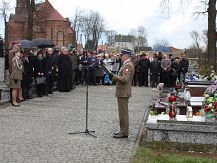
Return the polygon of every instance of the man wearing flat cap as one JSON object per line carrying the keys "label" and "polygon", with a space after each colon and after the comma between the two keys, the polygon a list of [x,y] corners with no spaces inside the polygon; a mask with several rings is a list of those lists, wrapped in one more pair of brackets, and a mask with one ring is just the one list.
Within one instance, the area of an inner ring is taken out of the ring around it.
{"label": "man wearing flat cap", "polygon": [[116,81],[116,91],[115,95],[117,98],[119,115],[120,127],[120,132],[116,133],[114,133],[113,138],[128,138],[129,126],[128,106],[128,101],[132,94],[131,91],[133,75],[134,75],[134,66],[130,58],[132,54],[132,51],[128,50],[122,50],[121,53],[121,58],[123,62],[123,64],[120,69],[117,75],[113,74],[109,74],[113,81]]}

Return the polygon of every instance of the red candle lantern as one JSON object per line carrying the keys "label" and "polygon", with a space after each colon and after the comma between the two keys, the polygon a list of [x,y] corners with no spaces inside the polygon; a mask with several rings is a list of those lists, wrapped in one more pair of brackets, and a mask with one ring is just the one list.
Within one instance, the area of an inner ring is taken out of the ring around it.
{"label": "red candle lantern", "polygon": [[168,96],[168,100],[171,104],[172,103],[176,101],[176,97],[174,93],[171,93],[169,97]]}
{"label": "red candle lantern", "polygon": [[176,115],[175,108],[174,109],[174,104],[172,104],[169,106],[170,112],[169,110],[169,115],[170,119],[175,119]]}

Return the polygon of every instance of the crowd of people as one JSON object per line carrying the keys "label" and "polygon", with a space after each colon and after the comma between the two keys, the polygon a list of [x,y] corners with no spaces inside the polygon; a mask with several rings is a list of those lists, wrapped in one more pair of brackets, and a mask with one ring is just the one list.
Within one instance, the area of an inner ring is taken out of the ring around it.
{"label": "crowd of people", "polygon": [[[117,74],[123,63],[122,62],[120,54],[113,53],[111,54],[98,53],[95,51],[88,52],[84,50],[77,51],[76,49],[72,49],[68,50],[65,46],[60,49],[52,48],[42,48],[35,53],[30,50],[21,50],[17,44],[14,44],[12,49],[9,53],[9,62],[10,82],[12,101],[12,106],[19,106],[18,101],[22,101],[32,98],[31,90],[33,84],[35,84],[37,96],[38,97],[46,96],[53,93],[54,83],[56,83],[56,89],[61,92],[68,92],[75,89],[76,85],[111,85],[115,83],[104,71],[100,64],[104,64],[113,74]],[[188,69],[189,64],[185,54],[182,54],[181,58],[173,58],[172,55],[163,54],[160,52],[155,54],[150,58],[144,52],[140,55],[134,55],[130,58],[135,67],[135,70],[132,83],[135,86],[155,87],[158,83],[162,82],[168,87],[174,87],[177,80],[181,83],[183,83]]]}
{"label": "crowd of people", "polygon": [[149,87],[147,86],[155,87],[160,83],[164,83],[165,87],[175,87],[177,83],[177,82],[181,84],[179,85],[184,85],[189,66],[189,62],[187,58],[185,53],[184,53],[180,55],[182,56],[173,58],[171,54],[162,54],[161,52],[157,53],[154,53],[152,58],[150,59],[145,53],[141,54],[137,60],[137,64],[135,64],[135,71],[134,75],[133,84],[135,86],[139,85],[141,88],[142,86]]}

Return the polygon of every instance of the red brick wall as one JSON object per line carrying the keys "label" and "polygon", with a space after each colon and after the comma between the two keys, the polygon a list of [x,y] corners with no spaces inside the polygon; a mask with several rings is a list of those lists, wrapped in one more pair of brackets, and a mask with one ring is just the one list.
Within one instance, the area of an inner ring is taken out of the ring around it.
{"label": "red brick wall", "polygon": [[[47,15],[54,10],[55,10],[52,5],[48,2],[44,2],[46,3],[40,7],[39,12],[35,12],[34,15],[34,28],[33,39],[38,38],[44,38],[51,39],[51,28],[53,28],[53,38],[52,40],[56,46],[68,46],[68,44],[72,44],[74,42],[73,38],[73,33],[68,33],[68,31],[69,25],[67,21],[57,21],[45,20],[46,16]],[[16,15],[10,19],[8,23],[8,38],[9,44],[15,40],[20,39],[26,39],[27,27],[27,20],[24,22],[18,22],[19,18],[19,15]]]}

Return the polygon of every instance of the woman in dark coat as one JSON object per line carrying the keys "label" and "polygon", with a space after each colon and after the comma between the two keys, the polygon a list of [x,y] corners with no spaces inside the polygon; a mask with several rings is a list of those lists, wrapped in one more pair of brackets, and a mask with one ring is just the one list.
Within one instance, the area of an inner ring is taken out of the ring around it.
{"label": "woman in dark coat", "polygon": [[99,86],[99,84],[103,84],[103,80],[102,79],[104,75],[104,71],[102,67],[100,65],[103,61],[103,59],[100,53],[99,55],[98,53],[97,58],[96,73],[96,82]]}
{"label": "woman in dark coat", "polygon": [[72,88],[72,63],[69,55],[68,54],[68,49],[65,47],[64,46],[61,50],[61,52],[57,59],[58,72],[57,83],[57,87],[60,92],[69,92]]}
{"label": "woman in dark coat", "polygon": [[36,78],[41,77],[45,77],[45,59],[43,57],[43,53],[41,49],[37,54],[37,56],[34,62],[34,76],[36,85],[36,89],[37,97],[42,97],[44,88],[45,87],[45,83],[40,83],[42,84],[37,83]]}

